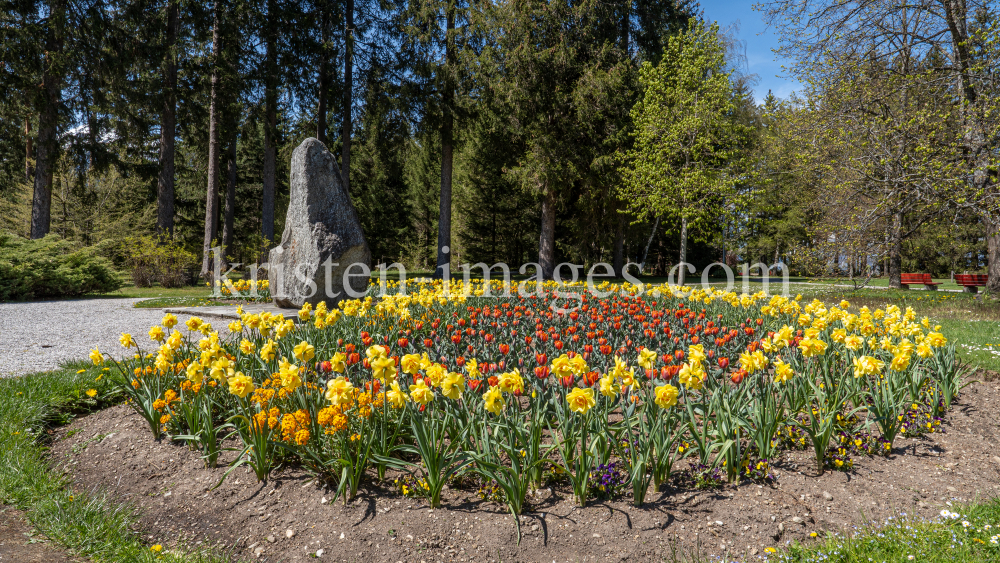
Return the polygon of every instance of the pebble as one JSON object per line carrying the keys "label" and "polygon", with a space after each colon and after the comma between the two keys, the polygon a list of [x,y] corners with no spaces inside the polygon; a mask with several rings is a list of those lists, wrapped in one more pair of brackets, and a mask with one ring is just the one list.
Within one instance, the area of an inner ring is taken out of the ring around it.
{"label": "pebble", "polygon": [[823,491],[822,494],[823,498],[828,501],[832,501],[833,499],[833,495],[826,491]]}
{"label": "pebble", "polygon": [[266,541],[270,543],[274,543],[276,540],[275,536],[271,535],[269,535],[266,537]]}
{"label": "pebble", "polygon": [[[152,350],[156,348],[147,336],[149,328],[162,320],[163,314],[161,309],[134,308],[132,304],[143,299],[121,298],[117,299],[79,299],[9,303],[0,303],[0,376],[13,376],[58,369],[62,363],[74,360],[87,360],[90,351],[96,347],[101,351],[120,357],[124,351],[119,342],[121,333],[130,333],[143,350]],[[225,332],[225,324],[216,322],[216,328]],[[187,318],[183,315],[178,315],[181,324]]]}
{"label": "pebble", "polygon": [[291,538],[295,536],[296,532],[292,529],[288,529],[285,533],[286,538]]}

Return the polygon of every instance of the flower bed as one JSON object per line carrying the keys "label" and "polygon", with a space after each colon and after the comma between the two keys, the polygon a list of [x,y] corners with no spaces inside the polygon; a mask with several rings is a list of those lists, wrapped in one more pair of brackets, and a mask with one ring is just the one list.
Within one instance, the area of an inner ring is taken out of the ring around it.
{"label": "flower bed", "polygon": [[[363,479],[385,480],[389,469],[410,475],[398,479],[401,494],[424,497],[435,508],[448,481],[473,479],[485,497],[503,502],[514,515],[523,511],[527,491],[549,481],[565,487],[582,505],[595,496],[626,495],[637,505],[674,476],[672,469],[681,458],[692,457],[691,468],[679,477],[698,487],[713,487],[729,481],[774,479],[768,464],[782,448],[811,449],[818,469],[850,470],[853,455],[888,455],[897,435],[934,432],[960,388],[964,372],[956,366],[954,347],[925,319],[919,322],[911,308],[851,312],[847,302],[834,306],[775,297],[661,287],[643,294],[636,288],[602,297],[585,296],[576,311],[552,310],[559,297],[550,284],[531,296],[484,297],[481,284],[450,293],[429,282],[410,294],[343,302],[338,309],[300,310],[300,325],[270,314],[245,315],[224,334],[195,317],[180,326],[171,314],[148,334],[160,349],[114,362],[116,382],[156,437],[165,432],[201,451],[208,466],[216,464],[224,431],[238,434],[244,448],[234,466],[249,465],[261,481],[280,463],[296,463],[331,483],[346,500],[355,496]],[[130,335],[121,336],[124,347],[138,347]],[[95,350],[94,362],[111,361]]]}

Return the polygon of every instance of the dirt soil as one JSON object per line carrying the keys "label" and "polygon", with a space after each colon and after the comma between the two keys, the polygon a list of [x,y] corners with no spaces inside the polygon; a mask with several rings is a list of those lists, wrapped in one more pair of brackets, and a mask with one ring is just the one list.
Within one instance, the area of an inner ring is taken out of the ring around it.
{"label": "dirt soil", "polygon": [[68,563],[81,560],[69,558],[53,546],[50,541],[33,530],[26,522],[22,513],[10,507],[0,506],[0,563]]}
{"label": "dirt soil", "polygon": [[235,470],[217,490],[209,490],[222,476],[226,468],[206,469],[198,456],[181,444],[153,440],[141,419],[122,405],[80,419],[59,431],[52,449],[53,461],[70,474],[78,489],[102,489],[142,509],[143,532],[151,543],[221,546],[241,559],[263,561],[302,561],[318,556],[320,560],[348,562],[527,561],[640,561],[681,559],[683,555],[719,556],[728,560],[756,560],[765,548],[796,540],[808,542],[811,533],[844,532],[865,521],[880,521],[901,513],[933,517],[949,503],[989,498],[1000,494],[1000,381],[970,385],[945,419],[942,432],[915,439],[899,437],[891,458],[856,457],[852,472],[829,471],[818,477],[809,451],[790,452],[776,465],[777,483],[768,486],[749,482],[712,491],[672,488],[660,493],[650,493],[643,508],[633,508],[627,498],[575,507],[568,487],[542,490],[520,521],[524,539],[517,545],[513,518],[498,504],[480,500],[473,490],[445,490],[442,509],[429,510],[425,502],[376,488],[363,489],[359,498],[346,507],[299,469],[282,470],[263,485],[242,468]]}

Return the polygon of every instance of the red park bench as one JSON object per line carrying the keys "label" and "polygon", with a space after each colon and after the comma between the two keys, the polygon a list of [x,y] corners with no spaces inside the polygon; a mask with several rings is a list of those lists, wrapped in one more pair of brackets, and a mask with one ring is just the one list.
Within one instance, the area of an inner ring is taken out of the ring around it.
{"label": "red park bench", "polygon": [[909,289],[907,285],[915,285],[922,284],[929,290],[935,291],[940,282],[933,282],[930,274],[926,273],[922,274],[918,273],[901,273],[901,289]]}
{"label": "red park bench", "polygon": [[982,274],[955,274],[954,277],[957,284],[963,287],[963,291],[971,293],[978,293],[978,287],[985,287],[988,280],[988,275]]}

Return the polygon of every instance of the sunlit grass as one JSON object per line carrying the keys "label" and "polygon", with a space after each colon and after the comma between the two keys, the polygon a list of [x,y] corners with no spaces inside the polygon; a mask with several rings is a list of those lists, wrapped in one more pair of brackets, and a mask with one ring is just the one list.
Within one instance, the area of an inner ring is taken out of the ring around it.
{"label": "sunlit grass", "polygon": [[70,553],[94,562],[172,562],[221,563],[229,558],[204,550],[164,549],[159,552],[152,551],[136,532],[138,522],[134,508],[102,494],[74,491],[65,476],[55,470],[44,454],[51,427],[69,422],[74,414],[105,406],[96,399],[87,398],[86,390],[96,389],[98,398],[105,397],[110,388],[106,379],[97,368],[78,363],[61,370],[0,380],[0,501],[24,511],[26,517],[34,527]]}

